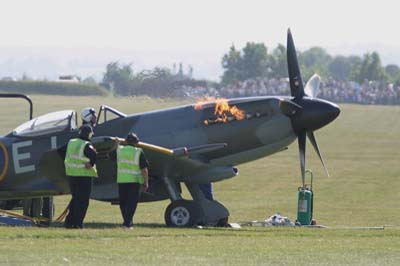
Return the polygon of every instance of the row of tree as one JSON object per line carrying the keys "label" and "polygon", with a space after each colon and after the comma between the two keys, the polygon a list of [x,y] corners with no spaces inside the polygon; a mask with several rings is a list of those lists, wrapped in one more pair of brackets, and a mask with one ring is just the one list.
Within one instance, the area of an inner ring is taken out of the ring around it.
{"label": "row of tree", "polygon": [[157,67],[151,70],[144,70],[138,73],[134,73],[133,68],[131,64],[121,64],[117,62],[111,62],[106,66],[106,70],[101,85],[105,87],[114,94],[123,96],[130,95],[146,95],[158,97],[174,97],[177,90],[186,85],[190,87],[197,86],[205,86],[209,85],[207,81],[199,80],[193,80],[192,77],[193,69],[190,65],[187,73],[184,73],[182,64],[179,64],[179,70]]}
{"label": "row of tree", "polygon": [[[324,79],[332,78],[336,80],[355,81],[361,83],[365,81],[380,81],[400,84],[400,68],[396,65],[383,66],[378,52],[367,53],[362,56],[331,56],[321,47],[314,47],[302,52],[298,50],[298,61],[305,81],[316,72]],[[210,87],[210,82],[192,79],[193,69],[190,65],[188,70],[185,74],[181,63],[178,71],[175,66],[171,69],[157,67],[151,70],[146,70],[136,73],[134,72],[131,64],[121,64],[117,62],[112,62],[107,65],[101,86],[105,87],[115,95],[147,95],[159,97],[174,97],[176,93],[180,93],[184,86],[192,88],[197,86]],[[270,52],[263,43],[248,42],[240,52],[233,44],[229,50],[222,58],[223,75],[219,84],[211,84],[215,88],[240,81],[258,78],[283,78],[288,76],[286,47],[280,44]]]}
{"label": "row of tree", "polygon": [[[377,52],[367,53],[362,56],[332,56],[326,52],[323,48],[318,47],[314,47],[302,52],[298,51],[298,59],[305,81],[316,72],[323,78],[332,78],[338,80],[350,80],[360,82],[367,80],[382,81],[395,83],[400,81],[400,70],[399,66],[392,64],[385,66],[382,65],[380,57]],[[236,81],[240,81],[262,77],[265,78],[278,78],[287,77],[287,64],[286,47],[280,44],[269,53],[267,47],[262,43],[258,43],[248,42],[240,52],[233,44],[227,53],[222,57],[222,65],[224,72],[221,80],[223,84],[229,84]]]}

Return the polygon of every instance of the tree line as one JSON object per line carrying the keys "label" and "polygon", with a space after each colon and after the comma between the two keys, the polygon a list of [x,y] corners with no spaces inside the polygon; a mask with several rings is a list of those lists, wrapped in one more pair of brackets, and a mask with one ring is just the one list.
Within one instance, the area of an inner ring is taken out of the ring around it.
{"label": "tree line", "polygon": [[[304,51],[298,51],[298,61],[305,81],[315,73],[317,73],[324,79],[330,78],[343,81],[355,81],[361,83],[365,80],[396,83],[400,83],[400,67],[394,64],[383,66],[378,52],[366,53],[362,56],[358,56],[354,55],[350,56],[332,56],[324,49],[320,47],[313,47]],[[230,84],[239,81],[258,78],[280,78],[287,77],[287,70],[286,47],[280,44],[270,52],[266,46],[262,43],[248,42],[242,50],[237,49],[233,44],[227,53],[222,58],[222,65],[224,72],[221,80],[222,84]]]}
{"label": "tree line", "polygon": [[[280,43],[271,51],[262,43],[248,42],[240,51],[233,44],[222,57],[221,63],[224,71],[220,83],[214,83],[209,81],[193,79],[193,67],[185,72],[181,62],[178,70],[158,67],[151,70],[145,70],[135,73],[132,64],[121,64],[117,62],[112,62],[107,65],[101,85],[116,95],[148,95],[158,97],[173,97],[186,88],[209,87],[219,88],[236,82],[260,78],[275,79],[288,77],[286,47]],[[321,47],[313,47],[304,51],[298,51],[298,59],[304,80],[308,80],[314,73],[318,73],[325,80],[330,79],[342,81],[355,81],[361,84],[366,80],[390,83],[400,85],[400,70],[399,66],[392,64],[383,67],[380,57],[377,52],[366,53],[362,56],[333,56]]]}
{"label": "tree line", "polygon": [[106,66],[106,70],[101,85],[108,89],[112,94],[124,96],[131,95],[147,95],[157,97],[175,97],[177,92],[183,87],[192,87],[199,86],[206,87],[213,83],[205,80],[196,80],[192,78],[192,73],[193,69],[190,65],[188,71],[184,72],[182,63],[179,64],[179,70],[157,67],[151,70],[143,70],[135,74],[134,72],[132,64],[121,64],[118,62],[111,62]]}

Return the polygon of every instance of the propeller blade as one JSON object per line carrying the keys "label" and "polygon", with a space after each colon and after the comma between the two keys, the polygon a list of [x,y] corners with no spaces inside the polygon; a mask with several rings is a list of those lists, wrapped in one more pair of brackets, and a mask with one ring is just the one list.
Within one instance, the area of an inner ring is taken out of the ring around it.
{"label": "propeller blade", "polygon": [[305,161],[306,143],[306,132],[307,131],[303,130],[298,134],[298,139],[299,153],[301,170],[302,180],[303,188],[305,185]]}
{"label": "propeller blade", "polygon": [[309,131],[308,133],[307,131],[307,135],[315,150],[318,155],[323,166],[328,177],[330,177],[329,173],[326,167],[322,156],[319,150],[319,148],[314,135],[313,131]]}
{"label": "propeller blade", "polygon": [[303,108],[299,105],[292,101],[288,100],[281,99],[280,101],[279,99],[279,107],[283,114],[284,114],[289,117],[292,117],[302,110]]}
{"label": "propeller blade", "polygon": [[289,78],[290,82],[291,96],[294,96],[296,98],[301,98],[305,95],[304,93],[304,89],[302,80],[300,70],[298,63],[296,51],[294,43],[290,29],[288,29],[287,42],[287,58],[288,70]]}
{"label": "propeller blade", "polygon": [[318,94],[320,85],[320,81],[321,79],[319,75],[315,74],[307,81],[307,82],[304,90],[306,95],[314,98]]}

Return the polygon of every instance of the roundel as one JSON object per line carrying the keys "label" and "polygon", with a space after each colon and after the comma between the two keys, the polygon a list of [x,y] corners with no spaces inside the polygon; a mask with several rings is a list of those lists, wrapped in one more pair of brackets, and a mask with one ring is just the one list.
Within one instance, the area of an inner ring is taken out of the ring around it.
{"label": "roundel", "polygon": [[8,168],[8,161],[9,163],[8,153],[6,148],[4,144],[0,142],[0,182],[3,180],[7,172]]}

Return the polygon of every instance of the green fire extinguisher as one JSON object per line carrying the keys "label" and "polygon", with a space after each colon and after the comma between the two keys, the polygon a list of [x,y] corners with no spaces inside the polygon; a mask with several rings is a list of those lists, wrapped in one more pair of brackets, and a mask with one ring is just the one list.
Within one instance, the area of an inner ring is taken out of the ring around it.
{"label": "green fire extinguisher", "polygon": [[310,174],[311,180],[310,186],[308,186],[303,181],[303,186],[298,188],[298,204],[297,221],[302,225],[309,225],[312,223],[313,213],[313,192],[312,188],[313,184],[313,176],[312,171],[308,170],[305,172]]}

